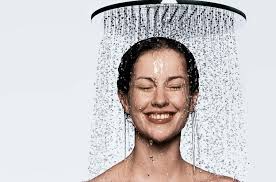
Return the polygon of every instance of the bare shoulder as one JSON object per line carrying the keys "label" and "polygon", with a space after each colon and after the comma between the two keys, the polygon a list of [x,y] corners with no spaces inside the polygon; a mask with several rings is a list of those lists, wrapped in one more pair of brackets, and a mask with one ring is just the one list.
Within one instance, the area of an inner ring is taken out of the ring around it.
{"label": "bare shoulder", "polygon": [[230,177],[218,175],[211,173],[208,174],[202,177],[204,179],[200,181],[204,182],[239,182],[238,180]]}
{"label": "bare shoulder", "polygon": [[215,180],[213,181],[216,182],[240,182],[238,180],[230,177],[224,176],[215,175],[217,176]]}
{"label": "bare shoulder", "polygon": [[239,181],[233,178],[225,176],[219,175],[212,173],[208,172],[204,172],[202,177],[200,178],[203,179],[202,182],[239,182]]}
{"label": "bare shoulder", "polygon": [[108,170],[96,177],[86,182],[102,182],[106,181],[107,182],[111,182],[112,180],[112,176],[113,176],[111,171],[109,170],[111,169]]}
{"label": "bare shoulder", "polygon": [[201,182],[239,182],[238,180],[230,177],[219,175],[209,172],[199,168],[196,168],[195,173],[195,177],[196,181]]}
{"label": "bare shoulder", "polygon": [[124,172],[123,167],[123,161],[119,163],[110,168],[98,176],[86,182],[117,182],[122,181]]}

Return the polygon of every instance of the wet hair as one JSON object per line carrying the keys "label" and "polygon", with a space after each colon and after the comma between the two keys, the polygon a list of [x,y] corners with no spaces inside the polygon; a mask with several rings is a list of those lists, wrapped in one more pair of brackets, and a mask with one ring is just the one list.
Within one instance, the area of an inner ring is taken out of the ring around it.
{"label": "wet hair", "polygon": [[119,74],[117,82],[117,89],[127,96],[134,66],[134,65],[140,56],[149,51],[164,49],[171,49],[179,53],[185,57],[187,66],[187,70],[189,81],[189,88],[192,95],[198,91],[199,83],[199,76],[198,71],[193,54],[188,50],[185,45],[175,40],[163,37],[150,37],[152,38],[145,39],[138,42],[128,49],[122,57],[118,70]]}

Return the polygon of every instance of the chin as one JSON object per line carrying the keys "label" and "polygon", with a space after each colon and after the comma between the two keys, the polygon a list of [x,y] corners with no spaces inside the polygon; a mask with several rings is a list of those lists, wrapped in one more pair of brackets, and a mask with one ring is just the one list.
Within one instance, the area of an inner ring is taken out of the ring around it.
{"label": "chin", "polygon": [[155,142],[161,144],[170,143],[171,142],[179,136],[180,136],[180,133],[176,133],[176,134],[165,137],[160,137],[156,138],[158,137],[151,139]]}
{"label": "chin", "polygon": [[143,136],[145,136],[148,140],[152,140],[154,143],[163,144],[168,143],[175,139],[175,138],[181,134],[179,130],[179,132],[173,132],[167,133],[169,132],[163,132],[163,133],[159,131],[153,131],[149,134],[143,134]]}

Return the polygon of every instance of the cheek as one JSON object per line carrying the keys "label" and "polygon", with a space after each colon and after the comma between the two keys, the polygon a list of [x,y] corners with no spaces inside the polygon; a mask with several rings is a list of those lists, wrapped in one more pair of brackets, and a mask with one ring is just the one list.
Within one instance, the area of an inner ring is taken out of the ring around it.
{"label": "cheek", "polygon": [[189,103],[190,105],[189,99],[187,94],[183,92],[174,92],[176,93],[172,93],[168,95],[170,102],[170,103],[180,110],[187,110],[188,107],[189,109]]}
{"label": "cheek", "polygon": [[140,90],[134,90],[131,92],[130,99],[130,105],[133,111],[134,110],[142,110],[151,102],[151,98],[152,98],[151,94],[139,91]]}

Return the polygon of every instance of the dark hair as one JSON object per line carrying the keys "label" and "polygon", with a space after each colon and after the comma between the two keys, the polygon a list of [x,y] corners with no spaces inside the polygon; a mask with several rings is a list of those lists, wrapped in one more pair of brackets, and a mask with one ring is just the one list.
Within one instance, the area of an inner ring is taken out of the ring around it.
{"label": "dark hair", "polygon": [[198,70],[196,66],[195,59],[192,53],[181,43],[175,40],[163,37],[152,37],[147,39],[142,40],[134,44],[123,56],[120,64],[118,70],[119,74],[117,82],[117,86],[118,90],[124,94],[128,95],[129,87],[134,65],[139,57],[144,53],[149,51],[162,49],[163,48],[171,49],[179,53],[184,56],[187,62],[187,72],[188,74],[190,91],[192,94],[198,91],[199,83],[199,77]]}

